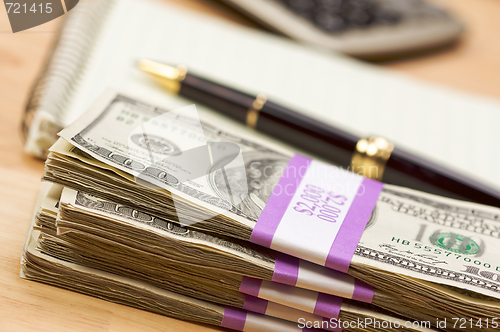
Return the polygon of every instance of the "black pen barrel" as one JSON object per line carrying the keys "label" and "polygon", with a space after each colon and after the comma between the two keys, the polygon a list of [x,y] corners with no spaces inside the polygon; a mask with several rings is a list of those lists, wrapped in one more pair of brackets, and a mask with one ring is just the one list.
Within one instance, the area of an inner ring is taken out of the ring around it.
{"label": "black pen barrel", "polygon": [[411,188],[453,198],[471,201],[483,204],[500,207],[500,192],[469,177],[453,171],[448,168],[438,165],[430,161],[409,153],[396,147],[391,154],[391,156],[386,165],[383,177],[383,182]]}
{"label": "black pen barrel", "polygon": [[[259,131],[344,168],[348,168],[351,164],[351,159],[359,138],[349,133],[313,118],[286,108],[271,101],[266,101],[258,112],[255,128]],[[500,207],[500,192],[479,182],[402,150],[396,147],[393,151],[386,165],[383,175],[383,182],[406,187],[453,198],[463,199],[480,203]],[[180,86],[179,95],[203,104],[241,123],[247,123],[247,117],[249,110],[253,108],[253,103],[257,97],[187,73]]]}
{"label": "black pen barrel", "polygon": [[179,95],[210,107],[227,116],[234,119],[239,122],[245,123],[248,110],[251,108],[256,97],[221,85],[188,73],[183,80],[179,91]]}
{"label": "black pen barrel", "polygon": [[[266,101],[260,110],[256,124],[257,130],[303,150],[316,155],[339,166],[348,167],[356,144],[359,138],[355,136],[307,116],[293,111],[270,101]],[[179,91],[180,95],[194,101],[199,102],[241,123],[246,123],[248,111],[252,108],[252,104],[256,97],[187,73]]]}
{"label": "black pen barrel", "polygon": [[271,101],[267,101],[259,112],[259,117],[255,127],[259,131],[279,139],[307,152],[317,156],[344,168],[348,168],[350,166],[352,155],[359,137],[353,135],[313,118],[297,112],[292,111]]}

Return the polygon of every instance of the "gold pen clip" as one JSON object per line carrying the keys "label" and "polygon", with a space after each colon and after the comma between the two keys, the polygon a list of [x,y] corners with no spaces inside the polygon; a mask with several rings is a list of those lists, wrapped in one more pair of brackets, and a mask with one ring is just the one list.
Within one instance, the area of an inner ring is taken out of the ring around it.
{"label": "gold pen clip", "polygon": [[246,118],[246,122],[247,126],[255,130],[258,119],[260,110],[261,110],[265,103],[266,103],[267,99],[266,95],[262,93],[257,95],[256,99],[252,102],[252,107],[248,110]]}
{"label": "gold pen clip", "polygon": [[369,178],[381,181],[382,179],[386,164],[389,159],[394,148],[394,145],[389,141],[382,137],[370,137],[366,138],[363,138],[358,141],[351,160],[351,168],[352,172],[365,176]]}

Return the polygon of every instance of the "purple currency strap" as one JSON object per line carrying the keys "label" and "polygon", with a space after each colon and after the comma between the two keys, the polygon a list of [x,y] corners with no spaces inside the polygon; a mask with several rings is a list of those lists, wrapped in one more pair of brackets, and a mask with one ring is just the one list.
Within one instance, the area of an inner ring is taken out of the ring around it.
{"label": "purple currency strap", "polygon": [[278,183],[275,187],[271,196],[268,200],[251,234],[250,242],[256,243],[265,247],[270,248],[273,237],[284,214],[309,166],[311,159],[297,154],[292,157]]}
{"label": "purple currency strap", "polygon": [[293,286],[297,284],[299,269],[299,259],[282,253],[277,252],[275,258],[275,266],[272,281]]}
{"label": "purple currency strap", "polygon": [[243,331],[245,325],[247,312],[246,314],[246,312],[242,310],[229,307],[225,307],[223,318],[221,323],[221,327],[223,327],[239,331]]}
{"label": "purple currency strap", "polygon": [[320,316],[330,318],[337,318],[340,312],[342,301],[343,299],[339,297],[327,294],[322,293],[318,293],[318,297],[316,303],[313,313]]}
{"label": "purple currency strap", "polygon": [[362,234],[371,215],[383,186],[381,182],[365,178],[360,186],[357,194],[331,247],[326,261],[325,266],[341,272],[347,273],[351,261]]}
{"label": "purple currency strap", "polygon": [[268,301],[263,299],[258,298],[250,295],[246,295],[245,298],[243,309],[257,313],[261,314],[265,314],[267,309]]}
{"label": "purple currency strap", "polygon": [[371,286],[355,278],[354,283],[354,289],[352,299],[355,300],[367,303],[371,303],[373,300],[374,292],[374,288]]}
{"label": "purple currency strap", "polygon": [[256,297],[258,297],[262,282],[262,280],[244,276],[240,284],[239,291],[242,293]]}

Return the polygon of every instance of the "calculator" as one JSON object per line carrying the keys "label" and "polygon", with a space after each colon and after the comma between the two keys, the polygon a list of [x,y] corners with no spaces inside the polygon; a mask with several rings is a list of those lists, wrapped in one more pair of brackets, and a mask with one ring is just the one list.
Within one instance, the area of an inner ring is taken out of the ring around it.
{"label": "calculator", "polygon": [[362,58],[373,59],[410,54],[442,47],[453,43],[458,40],[463,30],[463,24],[445,10],[422,0],[220,0],[263,25],[296,40]]}

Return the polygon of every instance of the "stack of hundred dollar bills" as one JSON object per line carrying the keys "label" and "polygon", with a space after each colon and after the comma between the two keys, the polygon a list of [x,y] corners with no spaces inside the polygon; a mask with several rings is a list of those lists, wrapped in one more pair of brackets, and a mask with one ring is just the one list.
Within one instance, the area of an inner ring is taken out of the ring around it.
{"label": "stack of hundred dollar bills", "polygon": [[[365,183],[361,176],[337,172],[338,183],[332,184],[330,173],[313,180],[312,169],[332,170],[332,166],[297,155],[294,150],[239,127],[228,120],[213,121],[208,113],[198,111],[194,105],[168,110],[109,90],[78,120],[61,132],[47,159],[40,194],[22,256],[21,276],[118,303],[193,322],[209,324],[242,331],[303,331],[307,330],[348,331],[495,331],[500,327],[500,209],[445,198],[385,184],[369,184],[380,189],[368,207],[359,204],[360,187],[349,188],[352,183]],[[295,176],[285,175],[297,161],[306,163],[305,174]],[[359,223],[356,227],[344,226],[349,222]],[[346,266],[338,257],[349,258]],[[342,248],[333,250],[338,242]]]}

